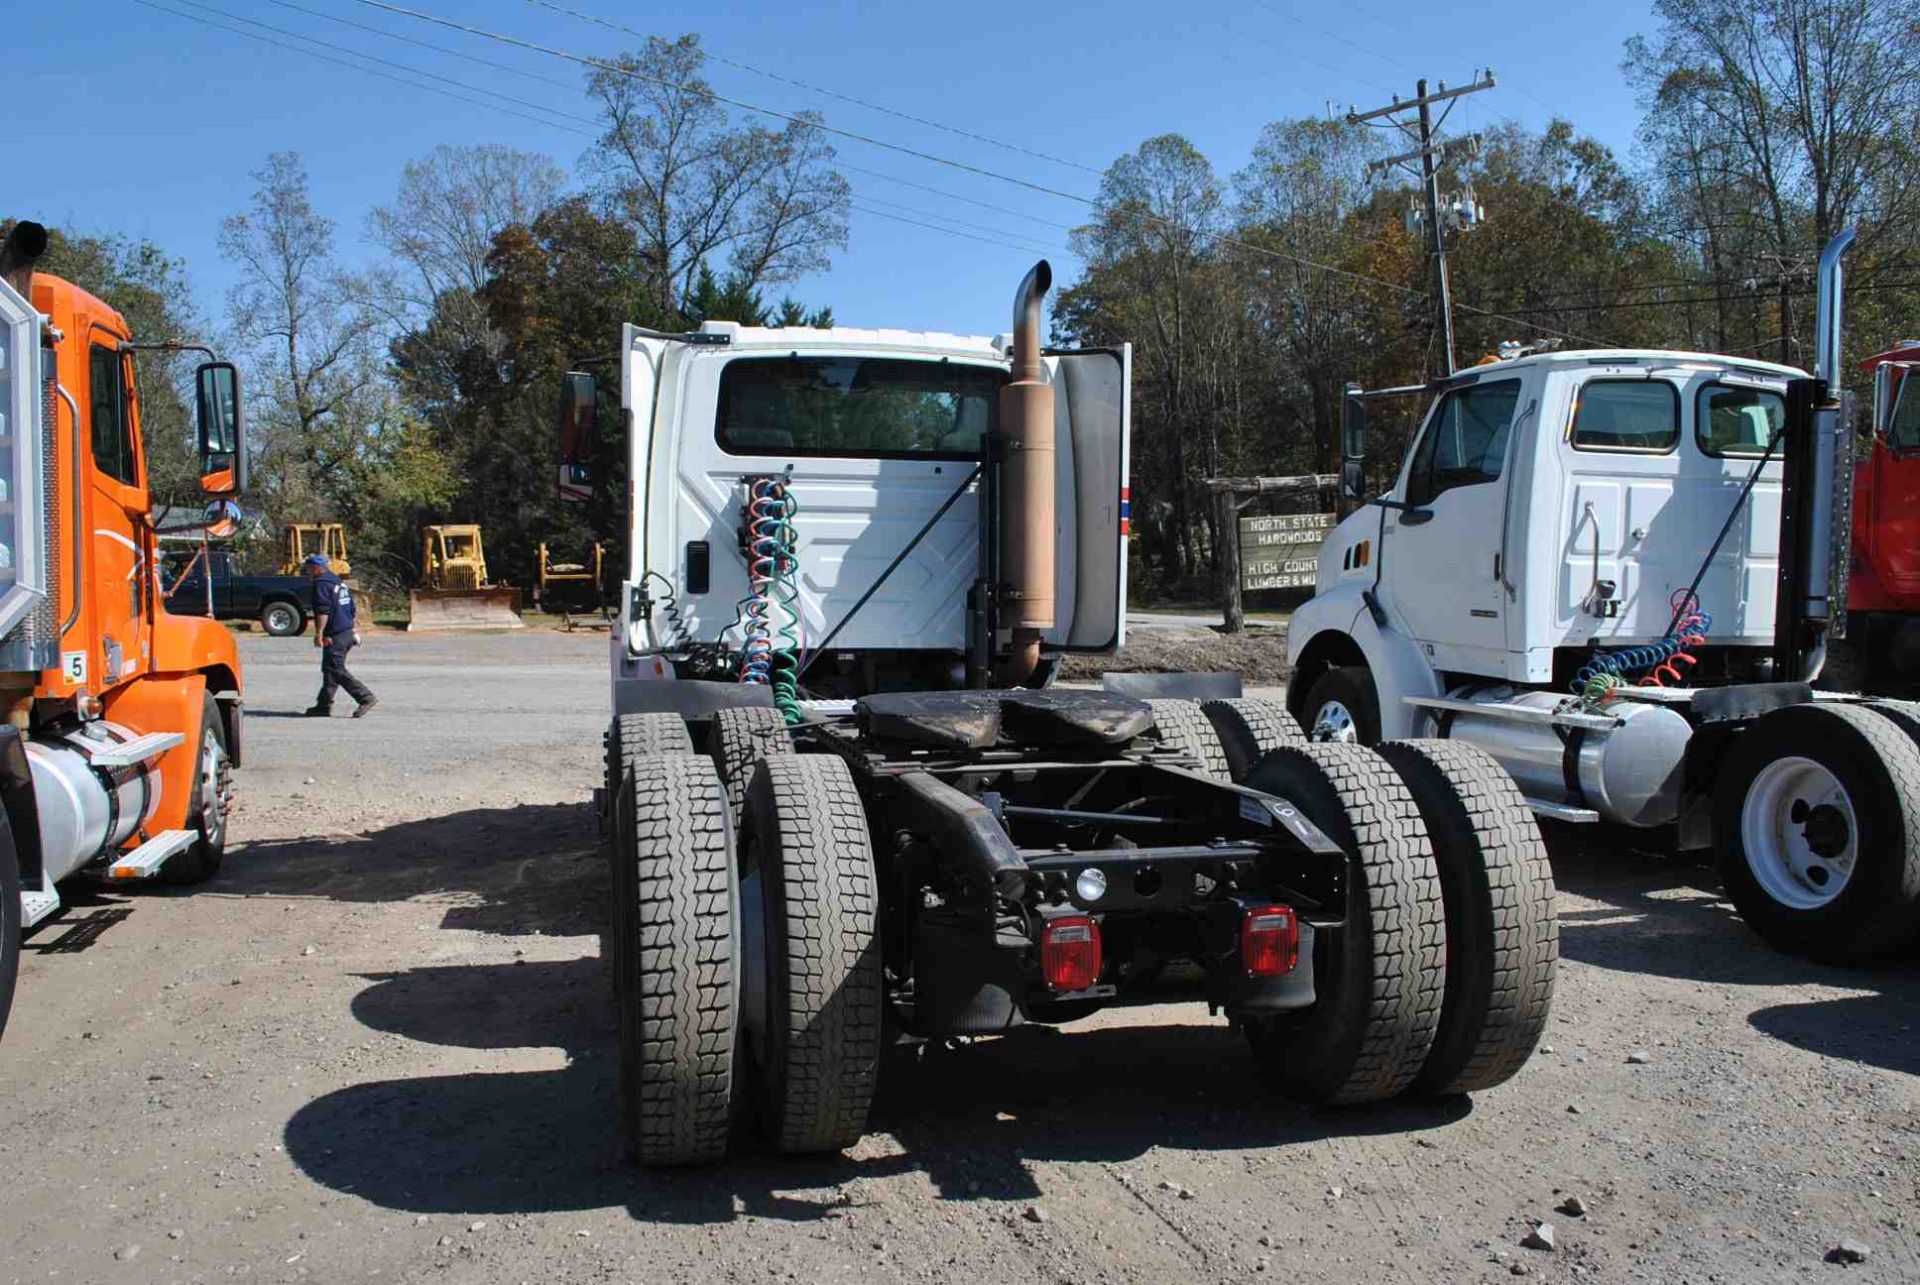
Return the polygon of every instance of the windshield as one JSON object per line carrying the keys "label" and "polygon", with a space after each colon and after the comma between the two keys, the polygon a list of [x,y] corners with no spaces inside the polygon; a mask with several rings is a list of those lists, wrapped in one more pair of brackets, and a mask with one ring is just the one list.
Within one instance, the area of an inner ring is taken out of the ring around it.
{"label": "windshield", "polygon": [[720,381],[717,439],[722,448],[737,454],[855,457],[970,457],[979,454],[984,435],[996,425],[998,392],[1007,375],[996,368],[935,361],[868,358],[795,356],[778,358],[738,358],[725,364]]}

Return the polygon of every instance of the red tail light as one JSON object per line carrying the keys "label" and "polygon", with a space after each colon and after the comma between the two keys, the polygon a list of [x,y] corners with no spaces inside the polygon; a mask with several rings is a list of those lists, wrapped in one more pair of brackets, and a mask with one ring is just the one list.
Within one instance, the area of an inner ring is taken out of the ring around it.
{"label": "red tail light", "polygon": [[1248,977],[1270,977],[1283,975],[1293,970],[1299,959],[1299,930],[1297,918],[1291,908],[1283,906],[1263,906],[1246,909],[1243,914],[1241,933],[1241,958]]}
{"label": "red tail light", "polygon": [[1090,916],[1074,915],[1050,919],[1042,930],[1041,957],[1044,980],[1049,988],[1056,991],[1077,991],[1091,988],[1096,984],[1101,968],[1102,947],[1099,925]]}

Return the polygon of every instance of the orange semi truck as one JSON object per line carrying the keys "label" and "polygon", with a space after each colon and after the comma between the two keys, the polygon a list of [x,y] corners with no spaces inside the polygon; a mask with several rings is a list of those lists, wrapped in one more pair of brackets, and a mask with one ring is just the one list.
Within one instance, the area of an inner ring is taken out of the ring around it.
{"label": "orange semi truck", "polygon": [[[212,620],[168,615],[162,606],[135,377],[135,338],[117,312],[70,282],[33,270],[48,241],[43,226],[21,221],[0,244],[0,805],[0,1032],[12,1003],[23,931],[59,910],[61,881],[88,871],[114,881],[151,878],[193,884],[211,877],[221,863],[242,736],[242,670],[233,636]],[[196,370],[195,395],[203,486],[228,518],[246,475],[237,370],[229,363],[210,360]]]}

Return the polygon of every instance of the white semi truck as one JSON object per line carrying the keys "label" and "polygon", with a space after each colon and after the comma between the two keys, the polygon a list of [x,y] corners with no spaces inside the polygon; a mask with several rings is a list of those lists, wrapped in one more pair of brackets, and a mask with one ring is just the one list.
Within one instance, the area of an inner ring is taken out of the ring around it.
{"label": "white semi truck", "polygon": [[[618,356],[631,523],[628,573],[611,642],[612,682],[603,806],[614,887],[606,950],[621,1024],[623,1129],[644,1164],[717,1160],[748,1110],[780,1151],[835,1150],[862,1135],[885,1041],[999,1033],[1026,1022],[1067,1022],[1111,1004],[1183,998],[1229,1015],[1275,1086],[1308,1100],[1350,1102],[1489,1089],[1525,1063],[1548,1012],[1557,948],[1550,876],[1532,815],[1490,757],[1458,744],[1308,745],[1284,708],[1222,692],[1204,702],[1164,689],[1139,696],[1047,686],[1060,656],[1120,645],[1126,598],[1128,351],[1042,351],[1043,262],[1019,288],[1013,334],[990,339],[895,331],[764,329],[713,323],[681,336],[625,328]],[[592,494],[598,380],[570,374],[562,395],[562,495]]]}
{"label": "white semi truck", "polygon": [[1682,849],[1713,848],[1729,896],[1752,927],[1780,948],[1829,960],[1856,961],[1903,949],[1920,937],[1920,706],[1815,692],[1828,638],[1844,630],[1851,436],[1840,406],[1842,259],[1852,234],[1837,237],[1820,260],[1816,375],[1749,359],[1679,352],[1593,351],[1537,354],[1475,366],[1426,387],[1348,393],[1346,492],[1361,500],[1366,404],[1375,397],[1417,393],[1432,401],[1392,484],[1341,522],[1320,551],[1316,595],[1291,618],[1289,705],[1314,739],[1368,742],[1421,735],[1479,747],[1498,759],[1541,817],[1651,831]]}

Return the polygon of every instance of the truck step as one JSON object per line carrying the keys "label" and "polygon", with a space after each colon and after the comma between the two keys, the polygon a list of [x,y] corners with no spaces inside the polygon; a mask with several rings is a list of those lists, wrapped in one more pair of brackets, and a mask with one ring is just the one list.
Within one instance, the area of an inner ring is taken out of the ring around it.
{"label": "truck step", "polygon": [[54,914],[61,906],[60,898],[52,883],[43,875],[42,888],[36,889],[23,887],[21,898],[23,917],[23,928],[30,928]]}
{"label": "truck step", "polygon": [[1601,818],[1596,810],[1527,797],[1525,802],[1536,815],[1563,822],[1578,824],[1597,824]]}
{"label": "truck step", "polygon": [[158,872],[167,859],[191,845],[199,836],[194,830],[169,830],[157,834],[133,850],[119,855],[108,869],[108,878],[116,880],[147,878]]}
{"label": "truck step", "polygon": [[185,735],[178,732],[156,732],[143,735],[126,742],[116,744],[93,751],[89,759],[93,766],[106,768],[129,767],[140,764],[184,743]]}

